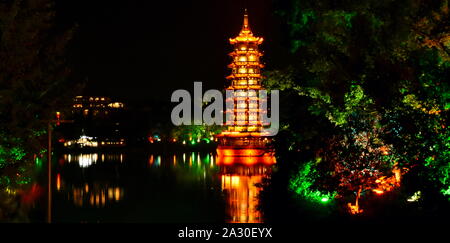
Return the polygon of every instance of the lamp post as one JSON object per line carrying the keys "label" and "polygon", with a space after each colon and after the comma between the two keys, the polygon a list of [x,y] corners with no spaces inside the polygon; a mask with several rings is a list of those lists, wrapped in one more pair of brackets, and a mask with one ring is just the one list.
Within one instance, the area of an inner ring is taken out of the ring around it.
{"label": "lamp post", "polygon": [[62,123],[72,123],[75,121],[71,120],[61,120],[60,117],[60,112],[56,112],[56,120],[50,120],[48,123],[48,190],[47,219],[47,223],[51,223],[52,219],[52,209],[51,211],[52,205],[52,124],[56,124],[58,126]]}

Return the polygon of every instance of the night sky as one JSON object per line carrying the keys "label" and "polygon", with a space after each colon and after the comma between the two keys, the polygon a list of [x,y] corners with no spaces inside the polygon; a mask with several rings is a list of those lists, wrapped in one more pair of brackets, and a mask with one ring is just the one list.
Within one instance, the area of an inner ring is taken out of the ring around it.
{"label": "night sky", "polygon": [[280,20],[275,16],[272,0],[250,0],[246,1],[230,0],[213,1],[209,0],[185,1],[149,1],[127,0],[122,1],[58,0],[58,23],[69,26],[77,23],[78,28],[72,43],[70,59],[74,76],[79,80],[87,80],[84,95],[106,95],[127,102],[150,100],[170,101],[171,92],[179,88],[193,90],[193,81],[203,81],[204,91],[211,88],[222,89],[228,84],[225,77],[230,73],[226,66],[231,60],[227,53],[232,49],[227,40],[238,35],[242,25],[244,7],[248,9],[251,28],[254,34],[266,38],[262,48],[265,54],[263,61],[269,70],[276,63],[280,63],[285,51],[281,41]]}

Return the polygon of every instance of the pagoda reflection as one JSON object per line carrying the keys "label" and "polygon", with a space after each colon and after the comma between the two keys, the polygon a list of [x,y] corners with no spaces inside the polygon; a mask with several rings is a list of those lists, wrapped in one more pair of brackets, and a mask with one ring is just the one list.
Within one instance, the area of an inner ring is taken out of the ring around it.
{"label": "pagoda reflection", "polygon": [[261,185],[264,179],[270,177],[272,169],[272,165],[276,162],[274,156],[262,156],[260,157],[217,157],[217,163],[220,168],[221,188],[224,193],[226,202],[226,211],[227,217],[226,221],[230,223],[263,223],[263,218],[261,213],[258,208],[259,204],[259,194],[262,189]]}

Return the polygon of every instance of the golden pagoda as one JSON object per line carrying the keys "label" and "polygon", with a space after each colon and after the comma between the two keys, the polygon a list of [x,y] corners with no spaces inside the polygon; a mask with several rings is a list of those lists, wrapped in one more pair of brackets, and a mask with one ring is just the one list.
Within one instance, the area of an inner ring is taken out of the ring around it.
{"label": "golden pagoda", "polygon": [[226,78],[230,81],[230,85],[226,90],[235,92],[232,98],[227,97],[227,103],[232,102],[233,109],[227,111],[231,117],[230,121],[227,121],[228,129],[218,135],[220,143],[217,151],[219,156],[260,156],[267,151],[269,139],[263,136],[262,131],[263,125],[268,125],[262,123],[259,114],[263,112],[260,108],[260,101],[259,92],[262,88],[261,81],[261,70],[264,66],[260,61],[262,54],[259,50],[259,45],[263,43],[263,38],[254,36],[250,28],[248,15],[245,9],[242,29],[237,37],[228,39],[233,47],[233,51],[229,54],[232,58],[233,62],[227,66],[231,69],[231,74]]}

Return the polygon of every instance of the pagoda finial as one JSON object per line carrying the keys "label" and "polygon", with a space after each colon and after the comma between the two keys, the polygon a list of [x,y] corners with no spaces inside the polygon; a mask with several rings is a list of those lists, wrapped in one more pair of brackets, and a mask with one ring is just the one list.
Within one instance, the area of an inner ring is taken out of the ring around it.
{"label": "pagoda finial", "polygon": [[249,30],[249,26],[248,17],[247,9],[245,7],[244,12],[244,19],[243,26],[243,30]]}

